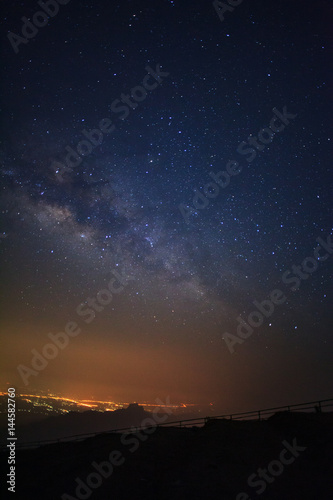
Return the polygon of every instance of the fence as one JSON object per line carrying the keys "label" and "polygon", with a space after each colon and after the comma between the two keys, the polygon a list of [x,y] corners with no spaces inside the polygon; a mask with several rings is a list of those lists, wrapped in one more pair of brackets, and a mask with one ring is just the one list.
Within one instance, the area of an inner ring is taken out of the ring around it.
{"label": "fence", "polygon": [[[317,401],[292,405],[288,405],[277,407],[246,412],[221,415],[208,417],[204,417],[166,422],[161,424],[157,424],[158,427],[186,427],[201,426],[205,425],[208,421],[218,419],[241,420],[261,420],[273,415],[278,411],[303,411],[311,411],[322,412],[326,408],[333,408],[333,399],[328,399]],[[104,434],[115,433],[132,433],[150,427],[148,426],[129,427],[114,429],[102,432],[94,433],[73,435],[57,439],[22,443],[16,442],[16,447],[21,449],[36,448],[43,445],[58,443],[63,442],[82,441],[89,438]],[[2,450],[6,449],[6,444],[0,448]]]}

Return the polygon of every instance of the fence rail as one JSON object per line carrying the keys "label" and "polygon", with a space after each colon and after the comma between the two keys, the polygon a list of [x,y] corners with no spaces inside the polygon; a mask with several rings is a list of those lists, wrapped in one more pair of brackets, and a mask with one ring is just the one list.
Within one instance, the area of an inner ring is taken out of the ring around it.
{"label": "fence rail", "polygon": [[[325,408],[333,408],[333,399],[328,399],[297,404],[258,410],[247,412],[227,414],[207,417],[203,417],[166,422],[160,424],[156,424],[157,427],[184,427],[203,426],[209,421],[218,419],[241,420],[261,420],[273,415],[278,411],[303,411],[310,411],[323,412]],[[151,427],[152,426],[130,426],[132,427],[120,428],[96,433],[78,434],[56,439],[21,443],[17,442],[16,447],[22,449],[37,448],[43,445],[78,441],[82,441],[86,439],[100,435],[114,433],[131,433]],[[0,447],[0,451],[7,449],[6,445]]]}

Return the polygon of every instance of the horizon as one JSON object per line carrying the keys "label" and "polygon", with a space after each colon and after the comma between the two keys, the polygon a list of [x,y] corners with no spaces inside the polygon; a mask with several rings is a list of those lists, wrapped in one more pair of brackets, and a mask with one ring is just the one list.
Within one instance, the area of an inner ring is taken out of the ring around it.
{"label": "horizon", "polygon": [[[94,398],[88,399],[82,399],[71,396],[63,396],[59,394],[49,393],[45,391],[38,393],[20,393],[16,392],[16,399],[29,400],[29,398],[49,399],[53,399],[56,401],[63,401],[77,404],[75,405],[93,409],[101,405],[111,405],[116,407],[113,409],[122,409],[126,406],[137,404],[145,408],[153,408],[157,407],[162,408],[164,407],[181,409],[200,406],[198,404],[192,403],[176,403],[171,401],[167,404],[163,404],[151,401],[135,401],[125,402],[115,401],[111,399],[103,400],[99,400]],[[7,398],[7,391],[3,392],[0,391],[0,397]],[[108,409],[105,411],[114,411]]]}
{"label": "horizon", "polygon": [[[106,400],[88,399],[82,399],[71,396],[62,396],[59,394],[48,393],[44,391],[37,393],[16,393],[16,399],[32,403],[31,399],[49,399],[57,401],[63,401],[71,404],[75,404],[77,408],[73,410],[53,407],[51,412],[60,413],[92,411],[103,412],[108,412],[127,408],[132,405],[138,405],[147,411],[151,411],[156,408],[164,408],[171,409],[175,416],[180,416],[180,412],[188,415],[200,413],[207,409],[206,414],[202,414],[202,418],[207,417],[235,415],[243,413],[253,413],[260,411],[288,408],[292,408],[292,411],[302,411],[302,407],[296,410],[297,407],[309,405],[322,402],[333,401],[332,398],[317,399],[310,401],[302,401],[289,402],[276,406],[263,406],[240,411],[231,411],[222,413],[215,411],[214,404],[212,403],[205,407],[195,403],[177,403],[169,401],[164,405],[160,399],[158,403],[155,401],[138,401],[134,400],[129,402],[114,401],[110,398]],[[0,392],[0,398],[7,398],[7,392]],[[19,413],[29,412],[29,408],[24,410],[20,407]],[[0,409],[0,414],[3,413]]]}

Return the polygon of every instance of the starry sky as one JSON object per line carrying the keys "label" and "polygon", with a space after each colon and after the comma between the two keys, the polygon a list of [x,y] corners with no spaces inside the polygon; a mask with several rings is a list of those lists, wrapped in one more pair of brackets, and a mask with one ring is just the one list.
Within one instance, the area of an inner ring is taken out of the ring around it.
{"label": "starry sky", "polygon": [[[329,244],[332,227],[331,121],[332,69],[331,3],[327,0],[315,5],[309,1],[245,1],[221,15],[211,2],[179,0],[101,2],[71,0],[23,43],[12,34],[24,37],[22,16],[31,19],[41,6],[26,0],[2,4],[2,77],[1,206],[0,247],[2,267],[1,387],[13,386],[19,390],[48,390],[68,396],[108,398],[119,401],[152,401],[169,395],[171,401],[196,403],[205,407],[212,403],[215,412],[238,411],[332,397],[332,251]],[[81,329],[43,370],[29,375],[26,387],[17,366],[31,367],[33,348],[40,352],[50,340],[48,335],[63,332],[69,321]],[[235,335],[239,316],[246,322],[251,312],[277,288],[285,298],[246,339],[228,346],[225,334]],[[216,174],[234,167],[227,186],[208,185]],[[270,123],[285,110],[289,117],[274,122],[280,131],[269,134]],[[111,300],[105,291],[112,279],[118,289]],[[326,245],[315,255],[319,237]],[[306,260],[307,271],[295,268]],[[263,142],[256,142],[261,129]],[[95,130],[104,125],[103,135]]]}

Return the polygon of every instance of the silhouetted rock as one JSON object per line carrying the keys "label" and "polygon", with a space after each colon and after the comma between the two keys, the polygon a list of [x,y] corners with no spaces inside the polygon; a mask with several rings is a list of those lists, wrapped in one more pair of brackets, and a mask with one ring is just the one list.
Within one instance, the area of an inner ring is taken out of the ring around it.
{"label": "silhouetted rock", "polygon": [[133,426],[135,427],[140,426],[142,421],[146,418],[151,416],[151,412],[147,412],[139,404],[133,403],[126,408],[113,411],[102,412],[90,410],[83,412],[70,412],[66,414],[53,416],[46,418],[41,421],[18,427],[17,432],[18,439],[20,443],[26,443],[35,441],[56,440],[70,436],[82,434],[99,433]]}

